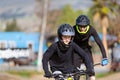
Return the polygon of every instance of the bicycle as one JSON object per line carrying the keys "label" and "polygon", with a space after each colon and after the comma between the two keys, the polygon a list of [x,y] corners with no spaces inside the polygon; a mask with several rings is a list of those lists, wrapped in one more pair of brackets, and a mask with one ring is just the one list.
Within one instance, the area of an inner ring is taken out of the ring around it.
{"label": "bicycle", "polygon": [[[52,77],[56,80],[76,80],[75,77],[76,76],[78,75],[79,76],[85,75],[85,80],[89,80],[89,75],[88,75],[86,70],[78,68],[77,67],[78,71],[79,72],[72,73],[62,74],[62,72],[58,71],[54,72]],[[94,64],[94,66],[99,65],[101,65],[101,63],[96,63],[98,64]]]}

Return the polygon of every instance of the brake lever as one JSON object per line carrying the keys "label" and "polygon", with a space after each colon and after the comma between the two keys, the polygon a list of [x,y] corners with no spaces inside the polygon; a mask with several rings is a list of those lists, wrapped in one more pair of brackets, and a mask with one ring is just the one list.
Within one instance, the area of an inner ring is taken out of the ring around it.
{"label": "brake lever", "polygon": [[94,66],[101,65],[101,63],[97,63],[95,64],[94,65]]}

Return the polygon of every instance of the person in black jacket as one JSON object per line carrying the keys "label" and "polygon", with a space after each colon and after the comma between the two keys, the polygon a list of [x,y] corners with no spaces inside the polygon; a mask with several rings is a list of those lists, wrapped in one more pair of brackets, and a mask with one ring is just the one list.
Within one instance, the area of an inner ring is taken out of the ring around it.
{"label": "person in black jacket", "polygon": [[[92,69],[93,64],[89,61],[89,57],[86,54],[78,45],[73,42],[73,40],[75,33],[73,27],[70,26],[72,25],[66,24],[62,24],[58,29],[58,41],[52,44],[46,51],[43,55],[42,61],[44,73],[46,74],[44,76],[48,78],[50,78],[53,72],[54,73],[56,71],[61,71],[63,73],[71,73],[77,71],[77,69],[73,64],[73,58],[72,60],[73,56],[74,52],[75,52],[84,59],[86,67],[87,67],[87,71],[89,75],[92,75],[93,73],[93,67]],[[50,71],[48,66],[48,65],[50,65]],[[77,80],[76,78],[75,80]]]}
{"label": "person in black jacket", "polygon": [[[73,26],[74,30],[75,30],[75,34],[73,42],[74,41],[77,45],[78,43],[79,47],[83,49],[87,54],[91,60],[92,64],[93,63],[93,59],[91,50],[91,46],[89,44],[89,38],[92,36],[95,40],[100,49],[102,53],[102,56],[103,58],[101,62],[102,66],[104,66],[108,64],[108,59],[107,58],[105,49],[98,35],[98,34],[94,28],[90,25],[90,21],[86,15],[80,15],[76,20],[76,25]],[[74,65],[78,67],[79,66],[85,61],[81,59],[81,57],[76,54],[74,54]],[[91,80],[95,80],[95,72],[93,76],[91,76]]]}

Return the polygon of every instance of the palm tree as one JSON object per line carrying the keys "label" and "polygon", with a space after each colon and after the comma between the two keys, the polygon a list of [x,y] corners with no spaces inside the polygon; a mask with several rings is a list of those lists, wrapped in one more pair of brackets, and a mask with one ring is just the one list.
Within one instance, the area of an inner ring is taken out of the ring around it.
{"label": "palm tree", "polygon": [[103,40],[102,40],[107,53],[108,56],[108,54],[107,39],[106,40],[107,33],[107,29],[109,26],[109,19],[112,18],[116,18],[116,17],[118,14],[116,11],[119,9],[118,6],[117,2],[114,0],[115,1],[111,0],[93,0],[94,4],[90,9],[90,13],[94,14],[93,15],[93,20],[94,24],[96,22],[97,25],[102,26]]}

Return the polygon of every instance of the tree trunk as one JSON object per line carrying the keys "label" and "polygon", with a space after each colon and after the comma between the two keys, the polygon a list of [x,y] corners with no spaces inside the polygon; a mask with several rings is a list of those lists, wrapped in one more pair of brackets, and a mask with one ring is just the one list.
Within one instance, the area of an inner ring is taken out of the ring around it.
{"label": "tree trunk", "polygon": [[47,20],[47,12],[48,0],[44,0],[43,14],[42,25],[41,33],[40,38],[40,39],[39,43],[40,41],[39,48],[38,61],[37,66],[37,70],[39,73],[42,69],[42,60],[43,50],[43,46],[45,33]]}
{"label": "tree trunk", "polygon": [[102,26],[103,38],[103,44],[105,48],[107,55],[108,57],[108,52],[107,39],[107,32],[108,24],[108,20],[107,16],[104,16],[102,19]]}

